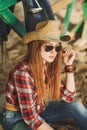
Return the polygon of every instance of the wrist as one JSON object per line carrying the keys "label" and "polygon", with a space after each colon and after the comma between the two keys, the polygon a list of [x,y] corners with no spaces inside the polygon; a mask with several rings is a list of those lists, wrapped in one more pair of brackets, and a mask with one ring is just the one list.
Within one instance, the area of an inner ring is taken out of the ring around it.
{"label": "wrist", "polygon": [[76,67],[74,65],[70,64],[71,65],[65,65],[65,72],[68,73],[73,73],[75,71]]}
{"label": "wrist", "polygon": [[66,63],[65,66],[72,65],[74,64],[72,63]]}

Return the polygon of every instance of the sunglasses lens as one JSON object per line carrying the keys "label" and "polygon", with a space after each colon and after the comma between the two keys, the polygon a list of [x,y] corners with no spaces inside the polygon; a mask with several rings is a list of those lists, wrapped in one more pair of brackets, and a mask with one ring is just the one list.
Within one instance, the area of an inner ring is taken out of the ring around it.
{"label": "sunglasses lens", "polygon": [[56,52],[58,52],[63,48],[61,46],[57,46],[56,48]]}
{"label": "sunglasses lens", "polygon": [[[48,52],[50,51],[55,47],[51,46],[47,45],[49,46],[45,46],[45,51]],[[58,52],[63,48],[60,46],[56,46],[55,49],[56,52]]]}
{"label": "sunglasses lens", "polygon": [[53,46],[45,46],[45,51],[48,52],[52,50],[53,48]]}

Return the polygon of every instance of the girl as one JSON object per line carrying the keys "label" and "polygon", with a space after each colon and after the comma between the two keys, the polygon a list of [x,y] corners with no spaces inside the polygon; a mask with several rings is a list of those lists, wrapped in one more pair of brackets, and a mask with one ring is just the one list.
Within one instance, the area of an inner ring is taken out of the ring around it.
{"label": "girl", "polygon": [[[87,130],[87,110],[83,105],[81,102],[77,101],[74,100],[75,94],[76,93],[74,77],[74,71],[75,69],[73,65],[73,62],[75,58],[75,51],[69,48],[62,48],[62,41],[66,41],[71,40],[69,36],[60,37],[60,33],[58,27],[58,22],[54,20],[50,20],[48,21],[44,21],[39,23],[36,27],[35,31],[33,31],[29,33],[24,36],[24,43],[28,45],[28,50],[24,57],[21,60],[11,71],[6,89],[6,102],[5,109],[3,112],[3,118],[4,130],[12,130],[14,124],[16,124],[21,121],[26,126],[26,130],[53,130],[53,128],[48,124],[50,123],[54,123],[59,121],[60,120],[69,119],[73,119],[77,124],[80,129],[81,130]],[[62,58],[65,66],[65,74],[66,72],[65,83],[61,81],[61,60]]]}

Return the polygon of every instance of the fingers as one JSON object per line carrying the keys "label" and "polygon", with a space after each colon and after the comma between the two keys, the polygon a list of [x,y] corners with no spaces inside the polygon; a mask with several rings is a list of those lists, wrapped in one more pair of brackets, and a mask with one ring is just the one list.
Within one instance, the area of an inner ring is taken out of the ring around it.
{"label": "fingers", "polygon": [[74,50],[73,50],[70,48],[64,48],[62,52],[63,52],[63,60],[66,65],[72,64],[75,58],[75,54]]}
{"label": "fingers", "polygon": [[64,55],[69,56],[75,56],[75,54],[74,50],[73,50],[70,48],[64,48],[62,52],[63,52],[63,56],[66,56]]}

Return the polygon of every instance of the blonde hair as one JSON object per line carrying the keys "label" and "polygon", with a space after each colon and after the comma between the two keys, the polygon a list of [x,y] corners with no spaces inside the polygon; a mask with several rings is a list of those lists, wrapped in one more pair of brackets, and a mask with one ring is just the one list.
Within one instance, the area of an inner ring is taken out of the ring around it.
{"label": "blonde hair", "polygon": [[54,61],[55,62],[49,63],[47,63],[47,74],[48,78],[47,78],[49,86],[49,96],[47,96],[46,88],[44,87],[43,74],[43,67],[42,58],[40,56],[40,49],[43,44],[43,41],[41,41],[37,40],[39,41],[34,41],[28,44],[28,51],[24,58],[25,61],[27,61],[30,69],[31,70],[34,77],[36,87],[38,96],[38,100],[39,104],[42,100],[47,100],[45,101],[51,100],[55,100],[59,99],[60,94],[60,90],[61,76],[61,64],[59,63],[61,63],[60,59],[61,61],[61,51],[58,53]]}

